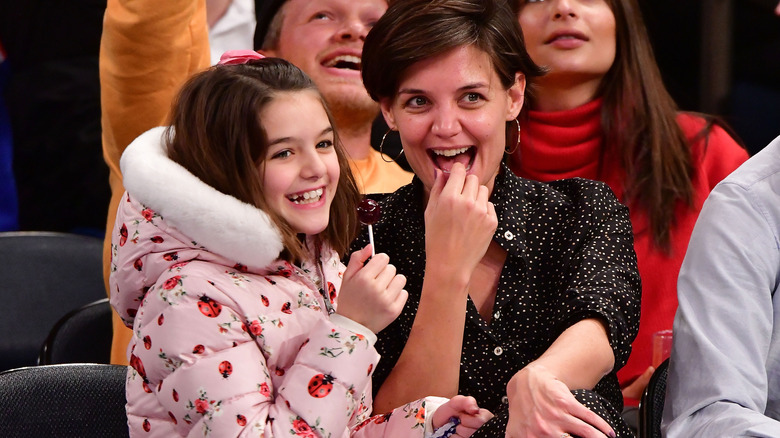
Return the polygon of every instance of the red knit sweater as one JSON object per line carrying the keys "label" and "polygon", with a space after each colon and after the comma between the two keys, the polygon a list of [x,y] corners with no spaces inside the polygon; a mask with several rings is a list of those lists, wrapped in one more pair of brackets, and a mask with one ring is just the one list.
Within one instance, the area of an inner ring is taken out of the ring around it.
{"label": "red knit sweater", "polygon": [[[651,363],[653,333],[660,330],[671,329],[677,306],[676,282],[679,271],[694,224],[705,199],[713,187],[748,158],[747,152],[719,127],[714,127],[707,139],[692,144],[692,155],[695,171],[693,176],[694,208],[677,205],[676,219],[670,234],[671,251],[667,254],[654,245],[648,226],[650,222],[645,210],[631,209],[630,216],[634,229],[638,268],[642,282],[642,295],[640,328],[627,364],[617,373],[622,386],[643,373]],[[509,164],[515,173],[526,178],[545,181],[574,177],[582,177],[606,182],[623,202],[625,170],[618,164],[619,157],[607,157],[599,173],[599,158],[602,152],[603,138],[600,121],[602,100],[598,99],[572,110],[553,112],[530,111],[528,120],[522,123],[521,145]],[[705,121],[699,117],[680,113],[677,120],[689,141],[704,127]],[[626,400],[629,405],[637,401]]]}

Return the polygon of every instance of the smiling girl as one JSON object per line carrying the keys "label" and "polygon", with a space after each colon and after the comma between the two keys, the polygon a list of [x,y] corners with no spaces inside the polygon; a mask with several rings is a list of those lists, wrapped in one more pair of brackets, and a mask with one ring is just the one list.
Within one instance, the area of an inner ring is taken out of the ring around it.
{"label": "smiling girl", "polygon": [[426,398],[402,406],[389,415],[372,418],[371,377],[379,356],[374,348],[375,334],[396,318],[406,300],[405,278],[397,274],[385,253],[371,257],[370,245],[352,254],[347,268],[339,260],[357,231],[356,205],[358,193],[328,111],[312,81],[291,63],[250,52],[224,55],[225,63],[196,75],[185,84],[172,110],[172,126],[150,130],[130,144],[121,160],[126,193],[118,211],[112,246],[111,303],[134,334],[128,350],[127,411],[131,435],[176,436],[180,435],[337,437],[360,436],[422,437],[456,417],[458,435],[467,436],[491,416],[471,398]]}

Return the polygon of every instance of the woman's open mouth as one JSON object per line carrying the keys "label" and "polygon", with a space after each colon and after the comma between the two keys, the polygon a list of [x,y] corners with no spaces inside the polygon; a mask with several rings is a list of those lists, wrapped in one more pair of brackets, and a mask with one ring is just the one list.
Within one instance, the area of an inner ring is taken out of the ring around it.
{"label": "woman's open mouth", "polygon": [[434,165],[444,173],[449,173],[456,162],[463,164],[467,171],[470,170],[476,155],[476,147],[469,147],[442,149],[428,149],[428,153]]}

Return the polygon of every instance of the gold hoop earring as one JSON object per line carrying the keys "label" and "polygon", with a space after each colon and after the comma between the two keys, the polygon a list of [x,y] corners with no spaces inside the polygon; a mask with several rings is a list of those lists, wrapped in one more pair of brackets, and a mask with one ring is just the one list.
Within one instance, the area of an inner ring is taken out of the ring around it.
{"label": "gold hoop earring", "polygon": [[516,118],[512,120],[516,123],[517,127],[517,136],[514,148],[511,150],[507,150],[505,147],[505,154],[509,155],[513,155],[517,150],[519,148],[521,131],[519,120]]}
{"label": "gold hoop earring", "polygon": [[382,160],[388,163],[392,163],[399,159],[404,152],[403,147],[401,148],[401,152],[392,160],[388,161],[385,157],[386,155],[383,151],[383,147],[386,139],[389,133],[393,131],[392,127],[386,131],[381,140],[379,147],[380,156]]}

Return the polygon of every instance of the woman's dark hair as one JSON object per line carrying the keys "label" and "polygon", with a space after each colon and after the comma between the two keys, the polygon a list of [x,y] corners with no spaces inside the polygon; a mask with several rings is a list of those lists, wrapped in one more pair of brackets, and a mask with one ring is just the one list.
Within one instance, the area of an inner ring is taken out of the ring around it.
{"label": "woman's dark hair", "polygon": [[[624,201],[629,205],[647,210],[650,220],[650,229],[654,244],[667,252],[670,246],[670,230],[674,223],[676,206],[680,202],[689,207],[694,205],[694,191],[692,180],[697,164],[692,162],[691,142],[706,140],[714,124],[718,124],[729,132],[734,133],[721,121],[711,116],[701,115],[706,121],[704,128],[691,139],[686,138],[677,120],[678,107],[665,87],[653,53],[649,37],[636,0],[606,0],[615,17],[616,29],[616,54],[614,63],[601,82],[597,95],[603,97],[601,124],[605,137],[605,147],[602,151],[602,167],[606,156],[618,156],[626,174]],[[526,0],[511,0],[514,13],[518,15]],[[534,108],[533,95],[527,97],[527,108]]]}
{"label": "woman's dark hair", "polygon": [[402,76],[409,67],[418,62],[441,54],[461,46],[472,45],[487,53],[505,89],[510,88],[515,82],[515,74],[520,71],[528,80],[543,73],[527,54],[518,22],[505,0],[395,0],[390,2],[389,8],[368,34],[364,45],[362,61],[362,75],[364,84],[370,96],[375,100],[394,97]]}
{"label": "woman's dark hair", "polygon": [[[172,107],[170,125],[166,137],[169,157],[207,184],[217,190],[261,209],[271,217],[281,232],[285,251],[281,256],[291,261],[301,259],[305,253],[301,240],[287,222],[269,208],[264,199],[263,184],[259,169],[267,156],[268,140],[259,117],[261,110],[281,93],[308,91],[319,97],[331,123],[335,127],[328,108],[311,79],[298,68],[286,61],[276,58],[266,58],[236,65],[218,65],[193,76],[182,88]],[[319,237],[341,255],[347,251],[358,230],[359,225],[356,214],[356,206],[360,196],[345,154],[334,130],[335,146],[340,168],[340,176],[336,193],[330,209],[330,222]]]}

